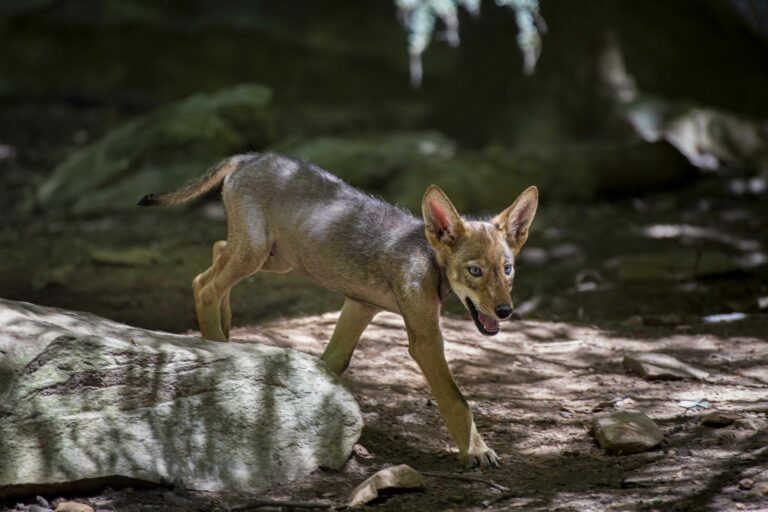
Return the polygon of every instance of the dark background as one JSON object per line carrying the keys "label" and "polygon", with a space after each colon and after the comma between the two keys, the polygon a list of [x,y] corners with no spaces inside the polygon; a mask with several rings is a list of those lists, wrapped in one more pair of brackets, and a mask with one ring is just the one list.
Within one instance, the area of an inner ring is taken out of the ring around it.
{"label": "dark background", "polygon": [[[407,38],[393,0],[254,1],[98,0],[0,0],[0,297],[89,312],[137,326],[181,333],[197,329],[190,282],[211,263],[211,245],[226,236],[225,215],[216,191],[185,207],[146,209],[134,205],[143,194],[177,188],[224,157],[238,152],[272,150],[305,157],[366,191],[418,213],[421,196],[430,183],[440,184],[463,214],[484,215],[501,211],[526,187],[537,184],[542,198],[529,240],[517,260],[513,297],[517,315],[495,339],[480,336],[459,301],[449,299],[443,321],[448,359],[475,413],[478,428],[503,458],[503,468],[480,474],[516,492],[489,509],[564,510],[764,510],[766,485],[766,393],[768,358],[768,2],[761,0],[539,0],[546,27],[535,72],[525,74],[514,12],[487,0],[476,17],[459,8],[460,46],[448,45],[441,23],[422,58],[424,74],[420,88],[411,87]],[[421,471],[459,472],[433,399],[408,351],[398,320],[382,315],[364,335],[344,380],[360,404],[366,421],[362,446],[341,471],[323,471],[260,496],[340,503],[361,480],[386,465],[406,463]],[[296,274],[257,273],[232,290],[234,338],[321,353],[336,317],[343,300]],[[253,499],[253,495],[195,493],[180,483],[172,489],[83,489],[72,495],[115,510],[221,510]],[[586,432],[596,412],[640,408],[661,425],[667,439],[661,448],[632,456],[606,454]],[[499,493],[483,482],[430,477],[427,492],[392,497],[377,510],[478,510]],[[622,357],[630,352],[658,352],[710,373],[709,380],[650,381],[622,368]],[[721,429],[700,424],[702,415],[712,410],[729,413],[733,425]],[[27,512],[31,498],[12,510]]]}
{"label": "dark background", "polygon": [[[132,206],[142,194],[177,187],[223,157],[237,152],[269,149],[304,156],[362,188],[415,211],[428,183],[440,183],[464,214],[489,214],[505,208],[523,188],[534,183],[541,189],[541,207],[523,264],[531,277],[519,279],[515,294],[524,314],[621,322],[635,313],[675,310],[685,316],[736,311],[759,312],[765,285],[765,187],[768,102],[767,4],[756,1],[697,0],[628,2],[543,0],[539,8],[547,27],[535,73],[525,75],[513,11],[485,1],[478,17],[459,9],[460,46],[447,45],[440,24],[423,58],[424,75],[421,87],[411,87],[406,36],[393,1],[260,2],[42,1],[4,1],[0,7],[0,198],[4,207],[0,272],[0,292],[6,297],[89,310],[143,325],[177,330],[194,327],[187,287],[192,277],[207,265],[209,244],[225,234],[216,193],[189,209],[146,212]],[[252,320],[335,309],[340,301],[296,277],[268,277],[270,284],[242,292],[241,313]],[[679,293],[680,282],[709,280],[694,292]],[[641,268],[642,278],[627,279],[621,265]]]}

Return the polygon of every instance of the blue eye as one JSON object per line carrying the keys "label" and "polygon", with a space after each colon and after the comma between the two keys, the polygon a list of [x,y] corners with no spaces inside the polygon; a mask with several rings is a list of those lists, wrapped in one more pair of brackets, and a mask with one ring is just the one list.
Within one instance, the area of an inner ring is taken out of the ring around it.
{"label": "blue eye", "polygon": [[504,268],[504,272],[506,275],[510,275],[512,273],[512,269],[513,269],[512,265],[508,263],[509,264],[505,264]]}
{"label": "blue eye", "polygon": [[469,266],[467,270],[472,275],[476,277],[482,276],[482,272],[480,268],[476,266]]}

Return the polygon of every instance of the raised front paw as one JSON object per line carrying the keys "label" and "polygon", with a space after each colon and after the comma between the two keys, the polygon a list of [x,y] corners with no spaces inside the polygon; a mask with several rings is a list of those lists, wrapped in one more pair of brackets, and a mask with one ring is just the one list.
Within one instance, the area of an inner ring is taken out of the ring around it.
{"label": "raised front paw", "polygon": [[481,468],[492,468],[500,466],[500,461],[495,451],[486,447],[486,448],[474,450],[462,455],[461,457],[465,467],[470,468],[480,467]]}

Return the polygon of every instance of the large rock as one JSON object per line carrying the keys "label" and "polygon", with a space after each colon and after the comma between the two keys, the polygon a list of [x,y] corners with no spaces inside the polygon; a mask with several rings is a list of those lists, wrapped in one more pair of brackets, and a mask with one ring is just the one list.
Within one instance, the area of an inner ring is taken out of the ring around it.
{"label": "large rock", "polygon": [[335,137],[329,136],[314,138],[280,148],[285,153],[295,155],[331,171],[336,175],[354,185],[365,189],[382,188],[389,181],[403,173],[410,172],[422,172],[425,165],[450,161],[454,157],[456,150],[456,143],[438,132],[426,131],[422,132],[395,132],[390,134]]}
{"label": "large rock", "polygon": [[537,185],[542,195],[553,200],[591,200],[603,194],[628,194],[657,189],[682,182],[696,175],[693,168],[673,147],[665,143],[649,144],[642,142],[619,143],[603,141],[543,150],[524,150],[495,145],[481,150],[458,150],[458,144],[437,131],[412,131],[373,135],[325,136],[282,145],[276,151],[299,156],[326,169],[356,186],[370,192],[380,193],[384,198],[414,211],[419,211],[424,191],[430,183],[439,184],[461,212],[493,212],[506,208],[521,190],[531,185]]}
{"label": "large rock", "polygon": [[0,497],[77,488],[90,481],[108,485],[111,480],[127,478],[153,482],[182,481],[186,487],[210,490],[257,490],[302,477],[319,467],[339,468],[350,454],[364,426],[358,406],[352,396],[318,359],[296,351],[257,344],[207,342],[195,337],[169,334],[134,328],[94,316],[0,299]]}
{"label": "large rock", "polygon": [[269,109],[272,93],[269,88],[256,84],[247,84],[223,90],[213,94],[198,94],[126,123],[92,144],[76,152],[55,169],[52,175],[40,186],[36,199],[41,206],[65,209],[78,213],[133,208],[138,198],[149,192],[173,189],[198,176],[219,160],[234,153],[264,148],[274,137],[271,114]]}

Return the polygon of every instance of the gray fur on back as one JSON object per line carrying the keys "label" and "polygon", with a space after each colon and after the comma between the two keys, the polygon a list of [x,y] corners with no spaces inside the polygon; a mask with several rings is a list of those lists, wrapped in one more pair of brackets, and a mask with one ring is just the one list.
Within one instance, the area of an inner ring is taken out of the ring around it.
{"label": "gray fur on back", "polygon": [[[429,291],[438,294],[442,279],[434,254],[424,234],[424,223],[406,211],[354,188],[337,177],[310,163],[294,158],[269,153],[254,156],[225,178],[223,196],[230,220],[229,243],[269,243],[273,251],[295,268],[325,287],[351,298],[379,308],[399,312],[398,295]],[[245,216],[245,225],[238,220]]]}

